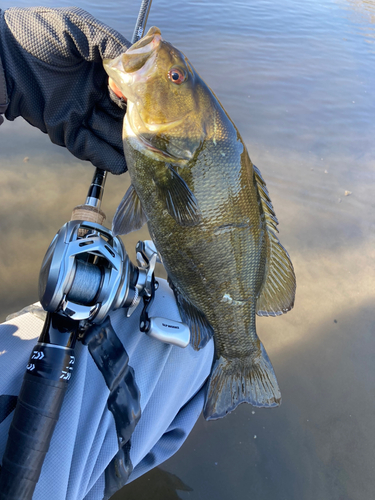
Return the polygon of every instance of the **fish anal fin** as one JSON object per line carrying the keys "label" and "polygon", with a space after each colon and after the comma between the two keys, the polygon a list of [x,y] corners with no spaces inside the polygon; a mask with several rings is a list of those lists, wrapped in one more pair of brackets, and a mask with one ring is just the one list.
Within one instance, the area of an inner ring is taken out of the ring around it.
{"label": "fish anal fin", "polygon": [[287,252],[280,242],[275,233],[278,223],[266,185],[258,168],[253,164],[254,179],[258,191],[261,208],[264,216],[268,240],[266,269],[262,287],[257,300],[257,314],[260,316],[277,316],[285,313],[293,308],[296,286],[296,281],[293,266]]}
{"label": "fish anal fin", "polygon": [[266,352],[261,343],[261,352],[259,357],[255,359],[251,356],[243,358],[234,358],[228,359],[222,356],[215,362],[209,381],[203,413],[205,420],[214,420],[223,417],[232,411],[241,403],[248,403],[255,407],[275,407],[281,405],[281,396],[276,377],[272,365]]}
{"label": "fish anal fin", "polygon": [[195,196],[181,176],[175,171],[171,165],[161,168],[156,171],[153,179],[161,197],[165,202],[168,213],[180,226],[193,226],[198,224],[201,219],[201,213]]}
{"label": "fish anal fin", "polygon": [[132,184],[130,185],[119,205],[114,216],[112,224],[112,230],[115,235],[123,235],[139,229],[147,222],[147,217],[142,207],[141,202]]}
{"label": "fish anal fin", "polygon": [[191,336],[190,342],[193,348],[197,351],[203,348],[213,336],[214,332],[210,324],[204,314],[198,309],[178,291],[169,278],[168,279],[169,284],[175,295],[178,307],[182,321],[188,325],[190,330]]}

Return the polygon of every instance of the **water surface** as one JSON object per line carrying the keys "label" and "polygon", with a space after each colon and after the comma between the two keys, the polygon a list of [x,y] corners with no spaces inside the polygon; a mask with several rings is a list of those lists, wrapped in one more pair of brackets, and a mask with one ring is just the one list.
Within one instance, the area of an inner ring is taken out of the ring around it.
{"label": "water surface", "polygon": [[[207,423],[201,418],[180,452],[157,470],[126,487],[116,499],[164,498],[234,500],[360,500],[372,498],[375,486],[374,471],[375,401],[374,278],[375,84],[375,1],[346,0],[214,1],[178,1],[154,0],[148,24],[159,26],[164,37],[184,52],[207,83],[212,87],[243,136],[252,159],[265,177],[280,225],[280,238],[293,260],[297,278],[296,308],[283,317],[258,319],[258,331],[275,368],[283,396],[283,406],[274,410],[257,410],[245,404],[223,420]],[[53,144],[41,133],[19,119],[4,124],[0,130],[0,210],[2,237],[0,252],[0,318],[36,300],[39,265],[54,233],[69,218],[73,206],[83,203],[94,168]],[[76,2],[80,6],[131,38],[140,2]],[[103,205],[109,223],[126,188],[127,179],[109,177]],[[30,1],[3,3],[3,7],[36,5]],[[131,250],[141,233],[126,240],[127,250]],[[38,4],[52,6],[51,2],[39,0]],[[70,1],[59,1],[59,6],[71,5]]]}

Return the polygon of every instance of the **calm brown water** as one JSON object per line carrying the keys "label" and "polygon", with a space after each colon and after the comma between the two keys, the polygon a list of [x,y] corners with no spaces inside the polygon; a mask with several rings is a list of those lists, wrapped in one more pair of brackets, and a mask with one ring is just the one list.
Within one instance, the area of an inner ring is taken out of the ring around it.
{"label": "calm brown water", "polygon": [[[374,498],[375,385],[374,248],[375,126],[375,0],[353,0],[208,1],[154,0],[148,24],[159,26],[164,37],[184,52],[217,95],[241,132],[253,160],[265,177],[280,225],[280,239],[290,254],[298,277],[295,309],[283,317],[258,319],[258,331],[276,370],[283,397],[282,407],[274,410],[257,410],[246,404],[221,421],[207,423],[201,419],[179,453],[157,470],[126,487],[115,499],[134,499],[249,500],[361,500]],[[45,251],[56,230],[69,218],[73,207],[84,201],[94,168],[49,142],[48,138],[19,119],[0,128],[0,318],[37,300],[38,270]],[[131,38],[140,2],[74,2]],[[109,177],[103,204],[109,223],[128,183],[126,178]],[[130,254],[137,240],[145,234],[137,234],[125,241]],[[3,3],[3,7],[36,5],[32,1]],[[72,2],[60,1],[60,7]]]}

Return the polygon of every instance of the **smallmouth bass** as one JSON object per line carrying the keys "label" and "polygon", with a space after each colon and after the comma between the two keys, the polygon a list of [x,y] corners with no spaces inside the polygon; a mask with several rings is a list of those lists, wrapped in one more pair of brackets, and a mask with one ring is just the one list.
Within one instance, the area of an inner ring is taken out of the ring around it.
{"label": "smallmouth bass", "polygon": [[127,99],[127,111],[124,119],[123,134],[124,151],[132,183],[117,210],[113,224],[114,234],[125,234],[137,229],[147,222],[150,234],[161,256],[183,320],[190,326],[193,347],[200,350],[213,335],[215,343],[215,359],[210,376],[204,409],[204,417],[208,420],[222,417],[245,401],[257,407],[271,407],[280,405],[281,396],[272,365],[264,348],[256,334],[255,316],[277,316],[293,308],[296,284],[293,267],[288,254],[276,236],[278,222],[264,181],[259,170],[252,163],[239,132],[214,94],[199,76],[184,54],[162,39],[159,28],[152,27],[145,36],[118,58],[104,61],[104,66],[116,91]]}

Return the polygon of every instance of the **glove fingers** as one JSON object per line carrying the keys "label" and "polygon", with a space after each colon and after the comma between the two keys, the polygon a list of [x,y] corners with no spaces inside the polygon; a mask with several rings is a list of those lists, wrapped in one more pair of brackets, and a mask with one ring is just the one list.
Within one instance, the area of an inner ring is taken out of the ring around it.
{"label": "glove fingers", "polygon": [[54,9],[42,7],[24,9],[12,8],[6,11],[0,18],[0,35],[4,68],[10,102],[6,115],[9,120],[21,115],[30,123],[49,135],[52,142],[66,147],[78,158],[91,161],[95,166],[119,174],[127,170],[121,140],[121,134],[124,111],[114,104],[109,97],[107,87],[108,78],[102,65],[102,57],[114,57],[125,51],[129,43],[125,38],[81,9],[75,8]]}
{"label": "glove fingers", "polygon": [[101,63],[103,58],[114,58],[127,49],[131,45],[121,34],[97,20],[84,10],[75,7],[54,9],[45,7],[23,8],[14,7],[5,11],[5,20],[14,37],[23,49],[33,56],[49,64],[63,67],[83,58],[87,61]]}
{"label": "glove fingers", "polygon": [[68,130],[66,136],[66,148],[70,151],[78,158],[82,160],[87,160],[91,161],[93,165],[104,170],[106,170],[116,175],[124,173],[127,169],[124,155],[121,144],[121,151],[117,148],[113,147],[84,125],[79,126],[81,127]]}
{"label": "glove fingers", "polygon": [[86,37],[87,41],[83,40],[83,43],[76,43],[82,57],[88,61],[94,61],[98,62],[105,58],[112,58],[116,57],[127,50],[131,44],[128,40],[119,33],[103,23],[94,18],[91,14],[77,7],[56,9],[66,16],[82,33]]}
{"label": "glove fingers", "polygon": [[[125,110],[120,108],[118,104],[113,102],[108,93],[107,88],[104,92],[103,97],[97,101],[95,105],[92,109],[91,115],[89,119],[89,127],[91,127],[95,130],[102,130],[102,134],[100,137],[115,140],[110,144],[116,144],[120,142],[122,143],[121,139],[122,131],[122,124],[124,120]],[[100,124],[100,120],[103,120],[103,125]]]}

